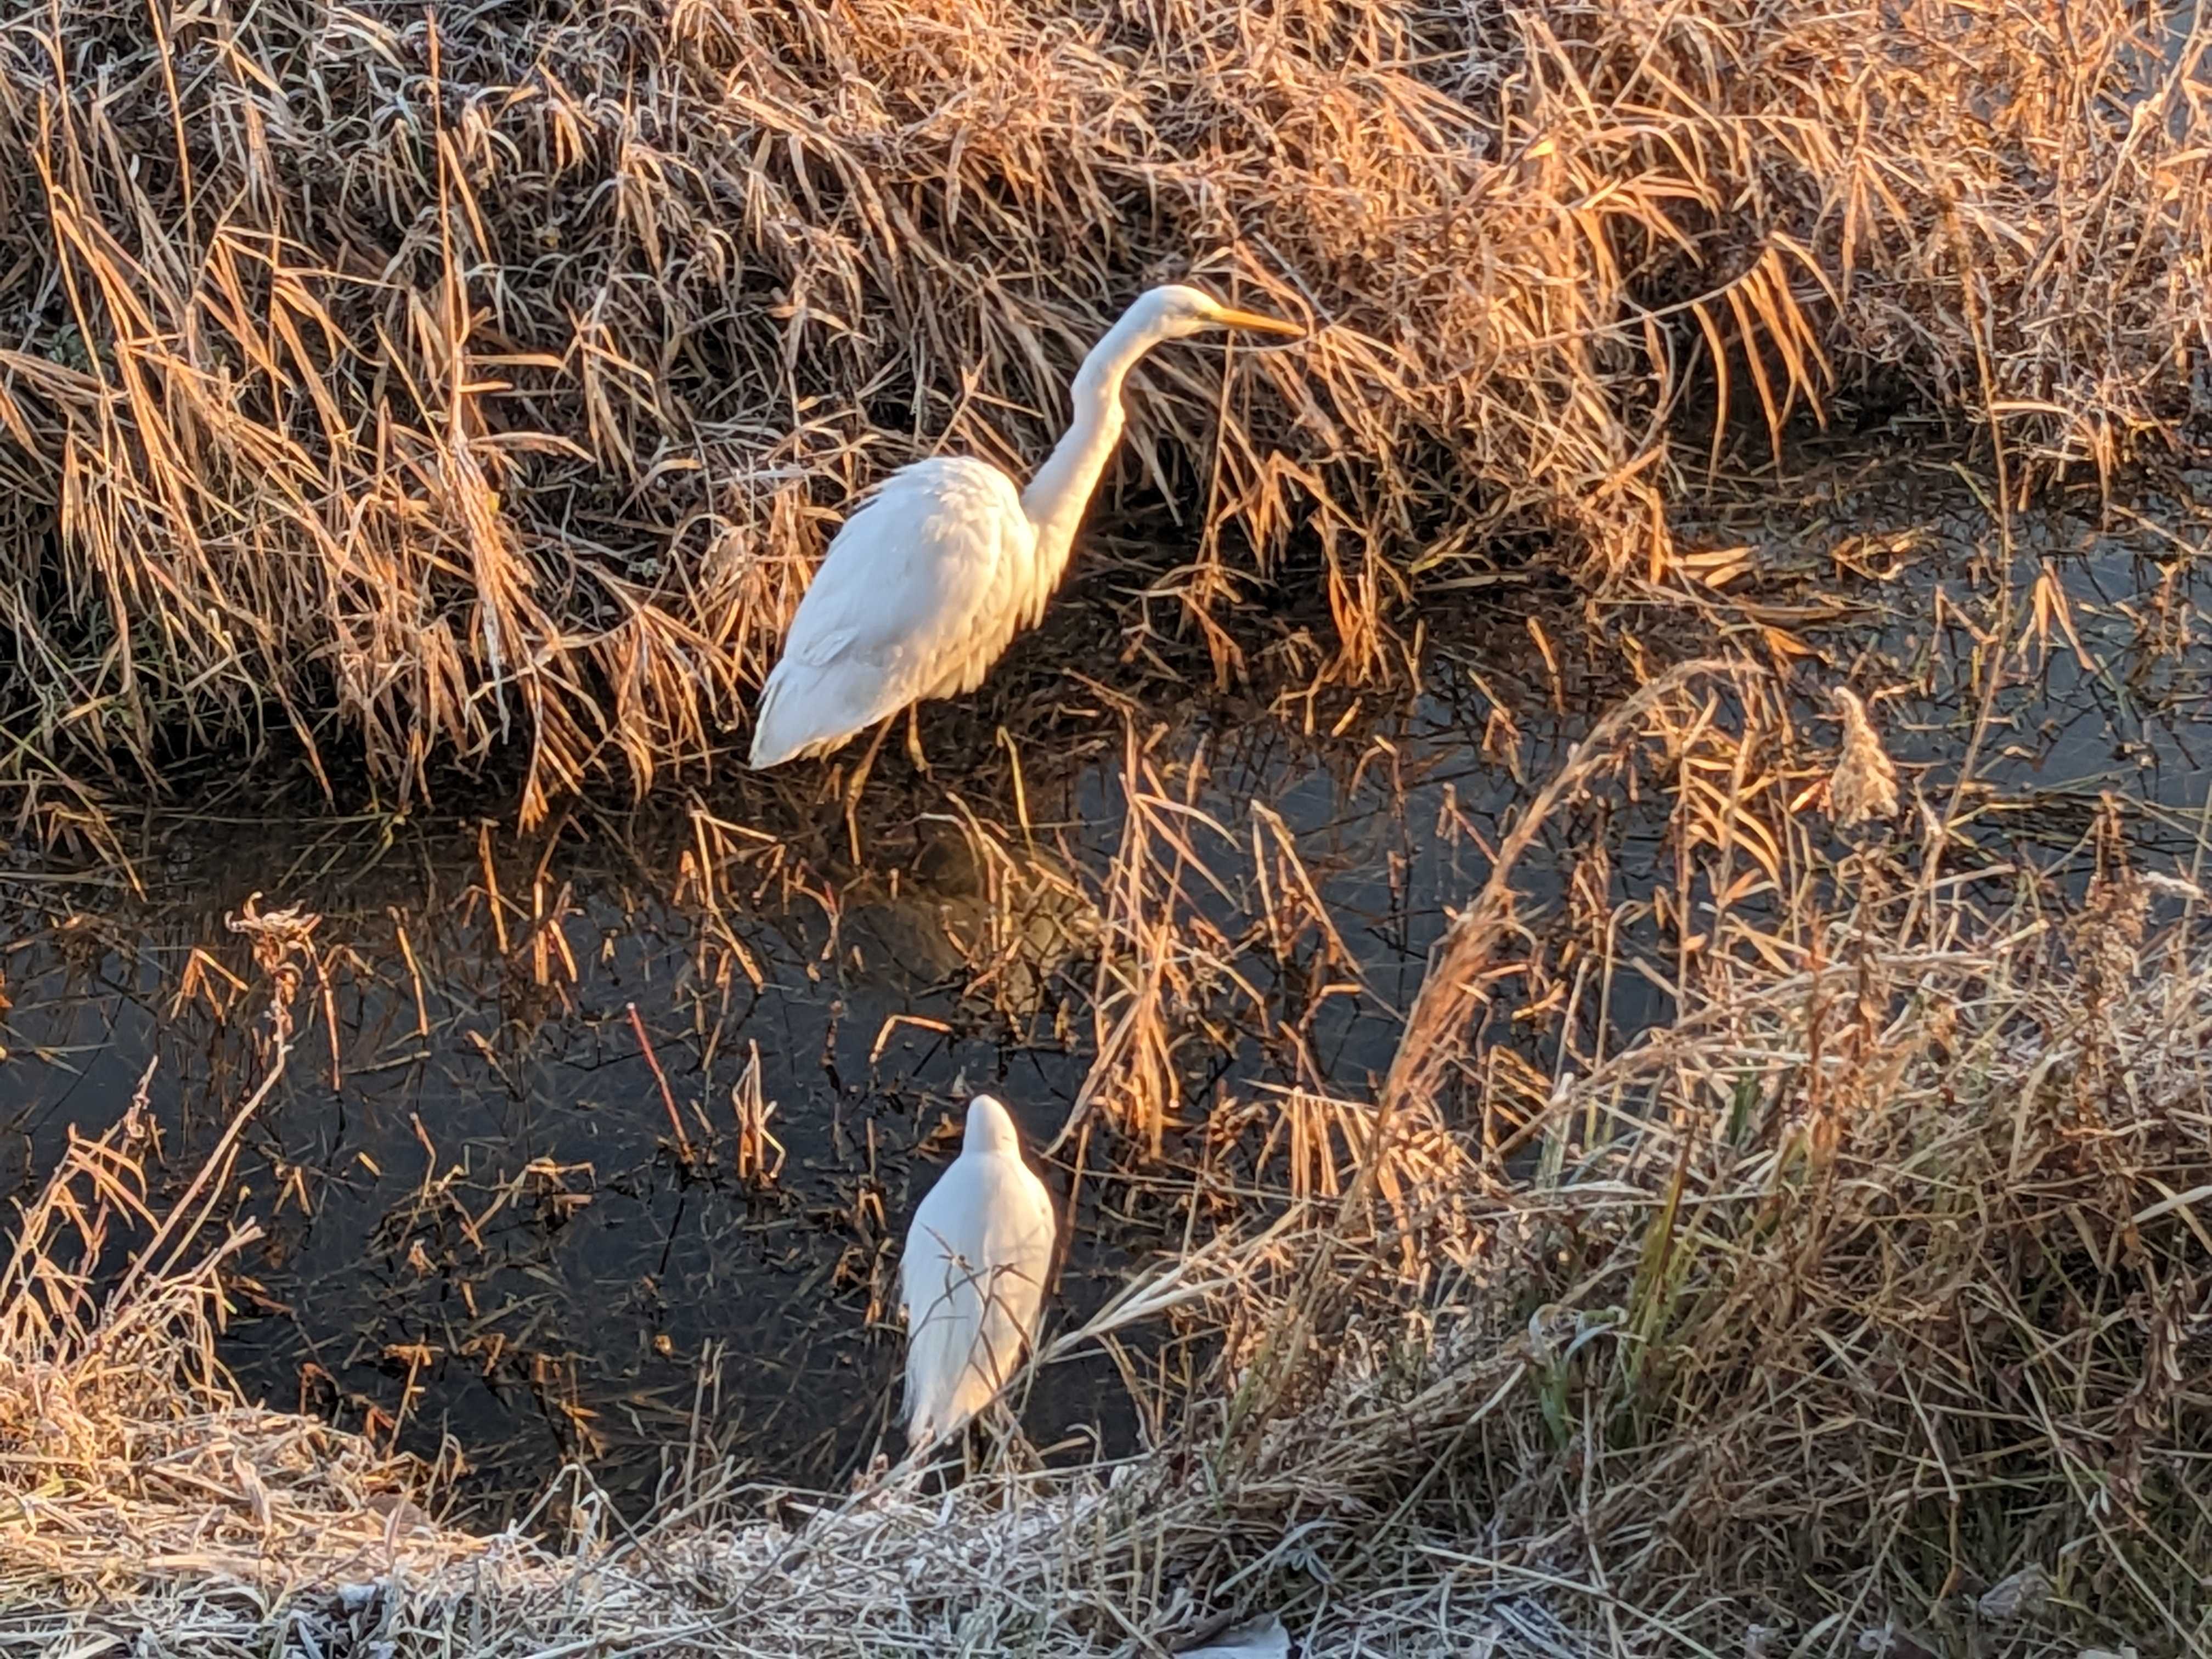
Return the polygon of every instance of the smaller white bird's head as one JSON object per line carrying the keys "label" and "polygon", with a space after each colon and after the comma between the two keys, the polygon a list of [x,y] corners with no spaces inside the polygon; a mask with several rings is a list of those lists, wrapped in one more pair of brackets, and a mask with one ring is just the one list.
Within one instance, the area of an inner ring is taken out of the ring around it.
{"label": "smaller white bird's head", "polygon": [[1289,338],[1304,338],[1305,331],[1297,325],[1265,315],[1228,307],[1201,290],[1187,285],[1172,284],[1152,289],[1140,297],[1131,310],[1141,318],[1148,333],[1160,339],[1182,339],[1218,328],[1237,329]]}
{"label": "smaller white bird's head", "polygon": [[1004,1153],[1020,1156],[1019,1132],[1008,1109],[994,1097],[986,1094],[975,1096],[967,1111],[963,1155]]}

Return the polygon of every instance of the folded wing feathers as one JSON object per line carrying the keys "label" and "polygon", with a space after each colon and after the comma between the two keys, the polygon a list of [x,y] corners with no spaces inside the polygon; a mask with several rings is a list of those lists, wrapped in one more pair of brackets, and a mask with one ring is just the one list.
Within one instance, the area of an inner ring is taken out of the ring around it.
{"label": "folded wing feathers", "polygon": [[994,467],[965,458],[939,458],[906,466],[886,480],[840,530],[798,610],[758,704],[750,763],[757,769],[831,749],[916,701],[973,690],[1020,627],[1035,623],[1048,595],[1032,592],[1035,537],[1012,481]]}
{"label": "folded wing feathers", "polygon": [[956,1431],[986,1405],[1016,1373],[1041,1317],[1055,1224],[1049,1194],[1018,1156],[963,1153],[918,1207],[900,1272],[908,1325],[905,1406],[909,1445],[920,1446]]}

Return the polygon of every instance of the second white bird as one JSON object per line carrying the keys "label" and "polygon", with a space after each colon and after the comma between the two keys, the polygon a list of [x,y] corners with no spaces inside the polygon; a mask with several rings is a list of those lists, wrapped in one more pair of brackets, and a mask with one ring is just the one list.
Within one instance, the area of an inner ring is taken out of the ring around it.
{"label": "second white bird", "polygon": [[983,1094],[969,1107],[962,1153],[918,1205],[901,1265],[901,1292],[908,1327],[904,1415],[909,1448],[917,1449],[957,1431],[985,1407],[1015,1375],[1038,1326],[1054,1251],[1055,1218],[1049,1192],[1023,1159],[1018,1133],[1004,1105]]}

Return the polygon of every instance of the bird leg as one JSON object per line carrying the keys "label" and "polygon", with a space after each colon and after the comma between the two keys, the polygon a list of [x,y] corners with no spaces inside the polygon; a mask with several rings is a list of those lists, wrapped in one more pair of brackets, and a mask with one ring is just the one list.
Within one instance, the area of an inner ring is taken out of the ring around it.
{"label": "bird leg", "polygon": [[880,723],[869,745],[847,786],[845,794],[845,816],[854,862],[857,866],[862,860],[860,840],[857,824],[857,809],[865,783],[890,727],[896,719],[896,714]]}
{"label": "bird leg", "polygon": [[933,775],[922,750],[918,731],[918,703],[909,705],[906,712],[907,717],[906,744],[908,756],[919,773],[927,777]]}

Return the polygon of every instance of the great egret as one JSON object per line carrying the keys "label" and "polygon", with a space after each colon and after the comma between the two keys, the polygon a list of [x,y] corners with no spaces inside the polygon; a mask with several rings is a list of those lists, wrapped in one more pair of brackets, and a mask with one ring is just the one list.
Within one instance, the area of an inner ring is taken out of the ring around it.
{"label": "great egret", "polygon": [[1037,1327],[1056,1234],[1054,1208],[1048,1189],[1024,1161],[1018,1129],[1004,1105],[989,1095],[978,1095],[968,1107],[963,1152],[918,1205],[901,1263],[901,1294],[908,1324],[904,1413],[908,1448],[915,1451],[958,1431],[991,1401],[1013,1375]]}
{"label": "great egret", "polygon": [[[832,751],[869,726],[883,724],[848,790],[848,811],[892,719],[922,702],[973,691],[1021,629],[1036,624],[1067,563],[1077,527],[1124,428],[1121,389],[1129,369],[1156,345],[1220,327],[1299,337],[1297,325],[1225,306],[1195,288],[1170,284],[1142,294],[1087,356],[1073,380],[1072,423],[1024,491],[1000,469],[972,458],[933,458],[895,471],[842,526],[801,602],[760,699],[748,764],[755,770]],[[921,755],[909,717],[908,741],[919,766]]]}

